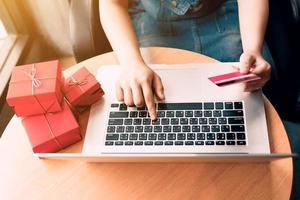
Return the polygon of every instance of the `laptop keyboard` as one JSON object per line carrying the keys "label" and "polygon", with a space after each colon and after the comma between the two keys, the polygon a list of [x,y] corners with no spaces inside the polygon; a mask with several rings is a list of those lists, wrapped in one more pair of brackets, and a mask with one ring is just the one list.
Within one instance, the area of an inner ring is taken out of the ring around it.
{"label": "laptop keyboard", "polygon": [[247,145],[244,115],[244,106],[242,101],[227,102],[209,102],[187,103],[156,103],[157,113],[157,120],[151,120],[146,107],[137,108],[135,107],[128,107],[123,103],[115,103],[111,104],[111,109],[109,115],[105,145],[108,146],[171,146],[178,146],[205,145],[210,146],[215,145],[232,146]]}

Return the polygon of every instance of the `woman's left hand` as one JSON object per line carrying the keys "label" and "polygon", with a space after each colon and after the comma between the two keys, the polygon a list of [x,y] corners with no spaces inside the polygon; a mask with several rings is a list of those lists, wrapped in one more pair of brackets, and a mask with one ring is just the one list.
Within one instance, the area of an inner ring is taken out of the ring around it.
{"label": "woman's left hand", "polygon": [[262,78],[260,80],[252,81],[244,83],[244,91],[246,92],[250,92],[255,91],[259,89],[264,86],[266,82],[270,79],[271,69],[271,67],[269,63],[265,60],[261,54],[262,53],[252,52],[244,52],[240,57],[240,63],[238,67],[239,71],[244,74],[251,72],[257,75]]}

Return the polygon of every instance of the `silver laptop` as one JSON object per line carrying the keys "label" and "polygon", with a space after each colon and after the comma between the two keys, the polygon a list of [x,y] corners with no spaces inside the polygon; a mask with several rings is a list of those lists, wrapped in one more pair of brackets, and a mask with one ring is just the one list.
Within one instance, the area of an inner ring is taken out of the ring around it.
{"label": "silver laptop", "polygon": [[117,154],[194,154],[202,153],[228,154],[270,154],[270,150],[267,129],[264,105],[261,91],[250,93],[243,92],[240,84],[223,87],[218,87],[208,80],[209,77],[234,71],[231,63],[215,63],[211,64],[158,65],[150,65],[161,77],[164,85],[166,98],[164,102],[157,102],[156,106],[158,117],[155,121],[151,121],[146,107],[127,107],[124,103],[116,101],[115,92],[115,83],[119,75],[119,66],[102,66],[97,73],[97,78],[106,92],[104,99],[92,107],[83,149],[83,153],[108,155]]}

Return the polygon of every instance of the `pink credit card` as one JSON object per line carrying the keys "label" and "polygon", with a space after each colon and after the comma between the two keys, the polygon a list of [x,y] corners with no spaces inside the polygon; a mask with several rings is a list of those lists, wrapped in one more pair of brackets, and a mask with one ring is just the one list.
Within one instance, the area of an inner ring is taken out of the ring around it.
{"label": "pink credit card", "polygon": [[247,82],[261,79],[260,77],[252,73],[244,74],[239,73],[241,72],[232,72],[234,73],[229,73],[221,75],[211,77],[207,78],[218,86],[220,87],[223,86],[245,82]]}

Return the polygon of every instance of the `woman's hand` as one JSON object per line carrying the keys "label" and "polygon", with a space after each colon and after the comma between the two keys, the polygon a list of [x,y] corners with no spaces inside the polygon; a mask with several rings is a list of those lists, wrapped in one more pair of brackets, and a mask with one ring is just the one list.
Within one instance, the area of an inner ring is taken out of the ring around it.
{"label": "woman's hand", "polygon": [[251,81],[244,84],[244,91],[249,92],[255,91],[261,88],[270,78],[271,71],[271,67],[269,63],[265,60],[261,54],[262,53],[252,52],[245,52],[240,56],[240,60],[239,71],[244,74],[251,72],[261,77],[261,79],[256,81]]}
{"label": "woman's hand", "polygon": [[150,114],[151,119],[156,119],[156,109],[155,104],[154,95],[160,100],[164,100],[164,90],[161,79],[154,71],[144,64],[139,64],[131,66],[123,66],[121,72],[119,79],[116,86],[116,96],[119,101],[124,101],[126,105],[131,106],[136,105],[134,106],[140,107],[146,105]]}

